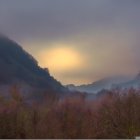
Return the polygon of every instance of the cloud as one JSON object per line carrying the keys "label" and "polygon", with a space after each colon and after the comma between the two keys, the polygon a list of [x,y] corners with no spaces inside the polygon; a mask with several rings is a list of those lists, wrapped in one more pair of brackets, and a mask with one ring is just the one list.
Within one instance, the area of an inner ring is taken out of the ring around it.
{"label": "cloud", "polygon": [[35,0],[26,1],[16,0],[5,0],[7,1],[2,0],[0,3],[0,9],[1,9],[0,13],[1,24],[4,23],[2,28],[6,30],[7,34],[9,34],[15,38],[23,40],[38,39],[46,39],[48,40],[62,38],[62,37],[72,35],[83,30],[90,28],[96,29],[97,28],[101,28],[112,27],[116,24],[121,24],[121,26],[129,26],[129,24],[133,26],[133,23],[130,23],[132,19],[138,19],[139,15],[139,7],[135,0],[134,2],[128,0],[128,1],[124,0],[123,2],[119,0],[118,2],[109,0],[104,1],[90,0],[70,0],[72,1],[66,0],[39,0],[41,1]]}
{"label": "cloud", "polygon": [[[139,38],[140,34],[140,0],[106,0],[102,1],[96,0],[31,0],[27,1],[19,0],[0,0],[0,30],[18,42],[22,44],[25,49],[27,50],[37,58],[38,58],[38,50],[48,50],[52,47],[51,45],[52,43],[59,44],[69,44],[65,47],[78,50],[79,54],[85,58],[86,68],[83,68],[81,73],[79,68],[75,71],[70,71],[66,73],[63,71],[55,76],[65,83],[70,81],[71,76],[71,82],[75,83],[89,79],[89,82],[98,78],[104,75],[117,73],[136,73],[140,68],[140,42]],[[64,80],[64,78],[69,78],[69,80]]]}

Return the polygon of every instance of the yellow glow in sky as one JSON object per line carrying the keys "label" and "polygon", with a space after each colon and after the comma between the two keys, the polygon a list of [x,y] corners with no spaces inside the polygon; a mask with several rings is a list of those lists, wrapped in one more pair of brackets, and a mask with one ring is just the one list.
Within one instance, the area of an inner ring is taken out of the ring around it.
{"label": "yellow glow in sky", "polygon": [[38,56],[40,64],[39,62],[39,66],[40,65],[43,67],[48,67],[51,72],[56,73],[61,71],[74,70],[74,69],[82,66],[82,58],[80,54],[74,49],[68,46],[64,45],[55,45],[58,47],[54,47],[47,49],[41,51]]}

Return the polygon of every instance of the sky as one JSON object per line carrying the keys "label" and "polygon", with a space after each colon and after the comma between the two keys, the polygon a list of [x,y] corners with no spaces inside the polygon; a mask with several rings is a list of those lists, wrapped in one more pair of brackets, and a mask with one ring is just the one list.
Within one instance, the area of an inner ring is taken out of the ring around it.
{"label": "sky", "polygon": [[75,84],[77,85],[90,83],[97,80],[108,76],[117,75],[130,75],[137,74],[140,70],[140,4],[140,0],[0,0],[0,32],[19,43],[23,48],[36,58],[40,66],[48,68],[50,72],[56,79],[64,84]]}

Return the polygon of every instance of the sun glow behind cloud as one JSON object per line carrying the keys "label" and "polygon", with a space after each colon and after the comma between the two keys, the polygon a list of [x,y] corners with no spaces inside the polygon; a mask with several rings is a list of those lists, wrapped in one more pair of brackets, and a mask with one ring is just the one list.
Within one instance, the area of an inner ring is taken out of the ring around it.
{"label": "sun glow behind cloud", "polygon": [[[127,31],[122,29],[117,31],[114,28],[113,32],[104,30],[101,33],[99,29],[96,33],[91,30],[77,35],[78,36],[72,36],[67,39],[61,40],[49,40],[51,41],[41,40],[25,44],[22,46],[26,46],[26,50],[32,54],[37,59],[40,66],[45,67],[49,69],[51,75],[52,75],[58,80],[64,84],[69,84],[73,83],[79,85],[85,83],[91,83],[102,78],[114,75],[121,75],[123,74],[128,75],[136,73],[139,68],[136,67],[135,61],[139,60],[135,58],[135,53],[137,51],[134,47],[132,48],[134,40],[131,35]],[[86,36],[82,34],[87,33]],[[115,35],[113,34],[115,31]]]}
{"label": "sun glow behind cloud", "polygon": [[38,54],[37,57],[39,61],[39,65],[42,67],[48,67],[51,72],[51,73],[57,77],[63,73],[76,70],[80,68],[84,67],[84,60],[80,53],[75,49],[69,45],[65,44],[54,44],[50,46],[52,47],[42,49]]}

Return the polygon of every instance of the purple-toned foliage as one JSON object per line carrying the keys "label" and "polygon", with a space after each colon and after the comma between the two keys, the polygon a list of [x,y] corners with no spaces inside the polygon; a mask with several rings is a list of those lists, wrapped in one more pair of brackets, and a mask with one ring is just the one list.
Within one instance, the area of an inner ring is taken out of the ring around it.
{"label": "purple-toned foliage", "polygon": [[100,139],[104,138],[108,139],[113,138],[134,138],[140,134],[140,92],[132,89],[128,91],[126,90],[121,91],[117,90],[112,91],[108,91],[102,96],[93,101],[86,100],[85,98],[79,96],[75,96],[59,101],[56,97],[47,96],[45,102],[42,103],[42,105],[34,104],[29,106],[25,104],[16,87],[11,88],[11,94],[12,98],[8,100],[1,97],[0,100],[0,138],[56,138],[54,139],[63,138],[69,138],[73,139],[82,138],[93,138]]}

